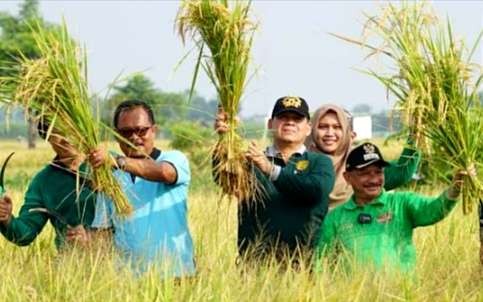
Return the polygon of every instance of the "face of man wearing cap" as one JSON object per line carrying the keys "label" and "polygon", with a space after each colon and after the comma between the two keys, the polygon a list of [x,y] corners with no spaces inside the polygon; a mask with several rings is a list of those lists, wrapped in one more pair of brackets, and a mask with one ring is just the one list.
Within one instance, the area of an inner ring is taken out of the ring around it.
{"label": "face of man wearing cap", "polygon": [[344,177],[347,182],[353,187],[354,193],[357,202],[366,203],[370,202],[380,194],[382,190],[384,183],[384,177],[383,168],[378,164],[372,164],[362,168],[344,172]]}
{"label": "face of man wearing cap", "polygon": [[268,121],[268,128],[272,131],[274,140],[275,143],[298,144],[302,144],[310,133],[311,129],[309,121],[306,117],[294,112],[287,111],[277,115]]}

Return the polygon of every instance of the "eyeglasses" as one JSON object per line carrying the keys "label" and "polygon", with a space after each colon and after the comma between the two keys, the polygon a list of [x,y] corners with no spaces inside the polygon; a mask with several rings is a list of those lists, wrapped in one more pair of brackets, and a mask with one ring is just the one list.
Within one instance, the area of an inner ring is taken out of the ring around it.
{"label": "eyeglasses", "polygon": [[122,136],[126,138],[130,138],[133,134],[135,134],[139,137],[144,137],[152,126],[147,126],[149,127],[141,127],[129,128],[125,128],[117,129],[117,132]]}

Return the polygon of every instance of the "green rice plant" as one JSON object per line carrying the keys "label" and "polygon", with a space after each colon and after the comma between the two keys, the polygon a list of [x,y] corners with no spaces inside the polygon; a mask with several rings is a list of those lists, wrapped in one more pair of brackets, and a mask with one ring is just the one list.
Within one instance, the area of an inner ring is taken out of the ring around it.
{"label": "green rice plant", "polygon": [[[249,169],[245,161],[243,149],[243,141],[239,132],[237,116],[244,88],[247,82],[247,71],[250,60],[250,52],[253,36],[256,26],[248,17],[250,6],[249,2],[234,1],[229,3],[225,0],[212,1],[206,0],[186,0],[182,4],[177,17],[178,31],[183,41],[189,36],[193,38],[199,50],[199,57],[194,77],[196,79],[199,67],[202,67],[215,87],[219,96],[220,106],[227,115],[228,132],[221,136],[214,149],[214,174],[226,194],[236,196],[241,200],[247,200],[258,191],[254,175]],[[205,50],[205,45],[209,50],[209,55]]]}
{"label": "green rice plant", "polygon": [[[101,143],[100,136],[102,124],[94,118],[89,99],[86,70],[87,63],[85,54],[70,36],[65,23],[57,30],[50,30],[43,27],[39,24],[32,24],[35,41],[41,55],[35,59],[29,59],[23,56],[19,61],[20,70],[15,76],[1,78],[2,90],[1,96],[10,96],[11,101],[23,105],[30,112],[36,113],[38,118],[42,119],[49,123],[50,127],[48,135],[54,130],[66,138],[82,153],[87,154]],[[122,214],[129,214],[132,209],[120,186],[112,174],[110,165],[106,164],[93,172],[93,184],[95,189],[103,191],[114,200],[117,211]]]}
{"label": "green rice plant", "polygon": [[[379,80],[396,99],[395,110],[402,112],[404,117],[403,121],[409,131],[414,137],[417,146],[422,149],[434,173],[443,180],[450,172],[448,166],[456,170],[471,171],[474,164],[481,172],[483,165],[480,154],[482,145],[480,136],[483,131],[483,119],[481,103],[478,96],[478,92],[482,78],[481,67],[471,62],[471,57],[481,38],[481,33],[472,49],[468,52],[463,41],[456,40],[449,20],[444,23],[439,21],[426,2],[409,3],[403,2],[399,7],[388,3],[377,16],[368,16],[365,28],[365,39],[361,41],[347,39],[371,50],[369,56],[382,53],[396,69],[382,74],[372,70],[367,73]],[[480,197],[483,190],[482,175],[466,177],[463,189],[463,212],[469,213]],[[374,41],[368,42],[370,38],[379,40],[380,45],[373,46]]]}

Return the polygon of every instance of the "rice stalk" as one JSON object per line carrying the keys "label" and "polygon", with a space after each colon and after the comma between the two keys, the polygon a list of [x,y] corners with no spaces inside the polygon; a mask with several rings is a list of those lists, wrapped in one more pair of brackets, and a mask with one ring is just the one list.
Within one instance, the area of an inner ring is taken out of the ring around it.
{"label": "rice stalk", "polygon": [[[12,101],[25,107],[27,111],[37,113],[36,117],[44,120],[50,124],[49,135],[53,128],[77,148],[80,152],[87,154],[101,143],[100,134],[102,125],[94,117],[91,109],[87,83],[85,54],[69,35],[66,25],[63,23],[59,30],[49,30],[38,24],[32,24],[33,35],[40,54],[39,58],[31,59],[21,56],[19,63],[19,72],[14,76],[6,77],[1,79],[2,87],[12,90],[2,91],[3,96],[9,95]],[[93,181],[94,189],[103,191],[114,200],[117,211],[121,214],[129,214],[132,209],[119,184],[113,176],[110,165],[106,164],[93,172]]]}
{"label": "rice stalk", "polygon": [[[447,176],[450,172],[448,166],[456,170],[470,171],[472,165],[476,165],[481,175],[465,178],[462,192],[463,210],[465,214],[471,212],[483,193],[482,171],[483,163],[479,154],[483,148],[480,136],[483,131],[483,113],[478,94],[482,76],[481,67],[471,62],[471,55],[478,45],[481,34],[469,54],[463,41],[455,39],[449,20],[444,23],[439,21],[426,2],[416,3],[403,3],[398,7],[390,3],[384,7],[379,15],[368,17],[363,42],[350,39],[345,40],[363,46],[371,51],[369,55],[383,54],[397,70],[384,73],[371,70],[367,73],[379,80],[396,99],[394,109],[403,113],[403,122],[414,137],[416,145],[422,149],[431,167],[439,178],[448,181]],[[370,44],[368,39],[376,39],[381,44],[376,46]]]}
{"label": "rice stalk", "polygon": [[249,169],[244,156],[244,144],[239,131],[237,116],[240,106],[241,99],[247,80],[247,71],[250,60],[250,52],[253,36],[256,26],[248,17],[250,2],[233,1],[230,8],[228,1],[188,0],[182,3],[177,18],[178,31],[183,41],[190,37],[194,40],[200,52],[195,74],[195,79],[200,65],[215,87],[219,97],[220,107],[226,112],[229,129],[227,133],[221,135],[214,149],[214,175],[225,194],[236,196],[241,200],[248,200],[259,191],[255,176]]}

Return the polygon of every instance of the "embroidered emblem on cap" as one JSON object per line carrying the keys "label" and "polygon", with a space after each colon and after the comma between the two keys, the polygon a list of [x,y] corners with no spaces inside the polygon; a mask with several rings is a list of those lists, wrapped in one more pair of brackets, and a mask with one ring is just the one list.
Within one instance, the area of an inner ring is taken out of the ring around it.
{"label": "embroidered emblem on cap", "polygon": [[364,150],[366,154],[371,153],[375,153],[375,149],[374,145],[370,144],[365,144],[363,147]]}
{"label": "embroidered emblem on cap", "polygon": [[293,97],[286,97],[282,102],[282,103],[285,108],[289,107],[293,107],[298,108],[301,106],[301,100],[299,98]]}
{"label": "embroidered emblem on cap", "polygon": [[365,161],[369,160],[380,159],[379,155],[375,152],[375,148],[374,145],[370,144],[366,144],[363,147],[365,153],[367,153],[363,155],[363,157]]}
{"label": "embroidered emblem on cap", "polygon": [[296,163],[296,169],[299,171],[303,171],[307,169],[309,165],[309,161],[307,160],[301,160]]}

